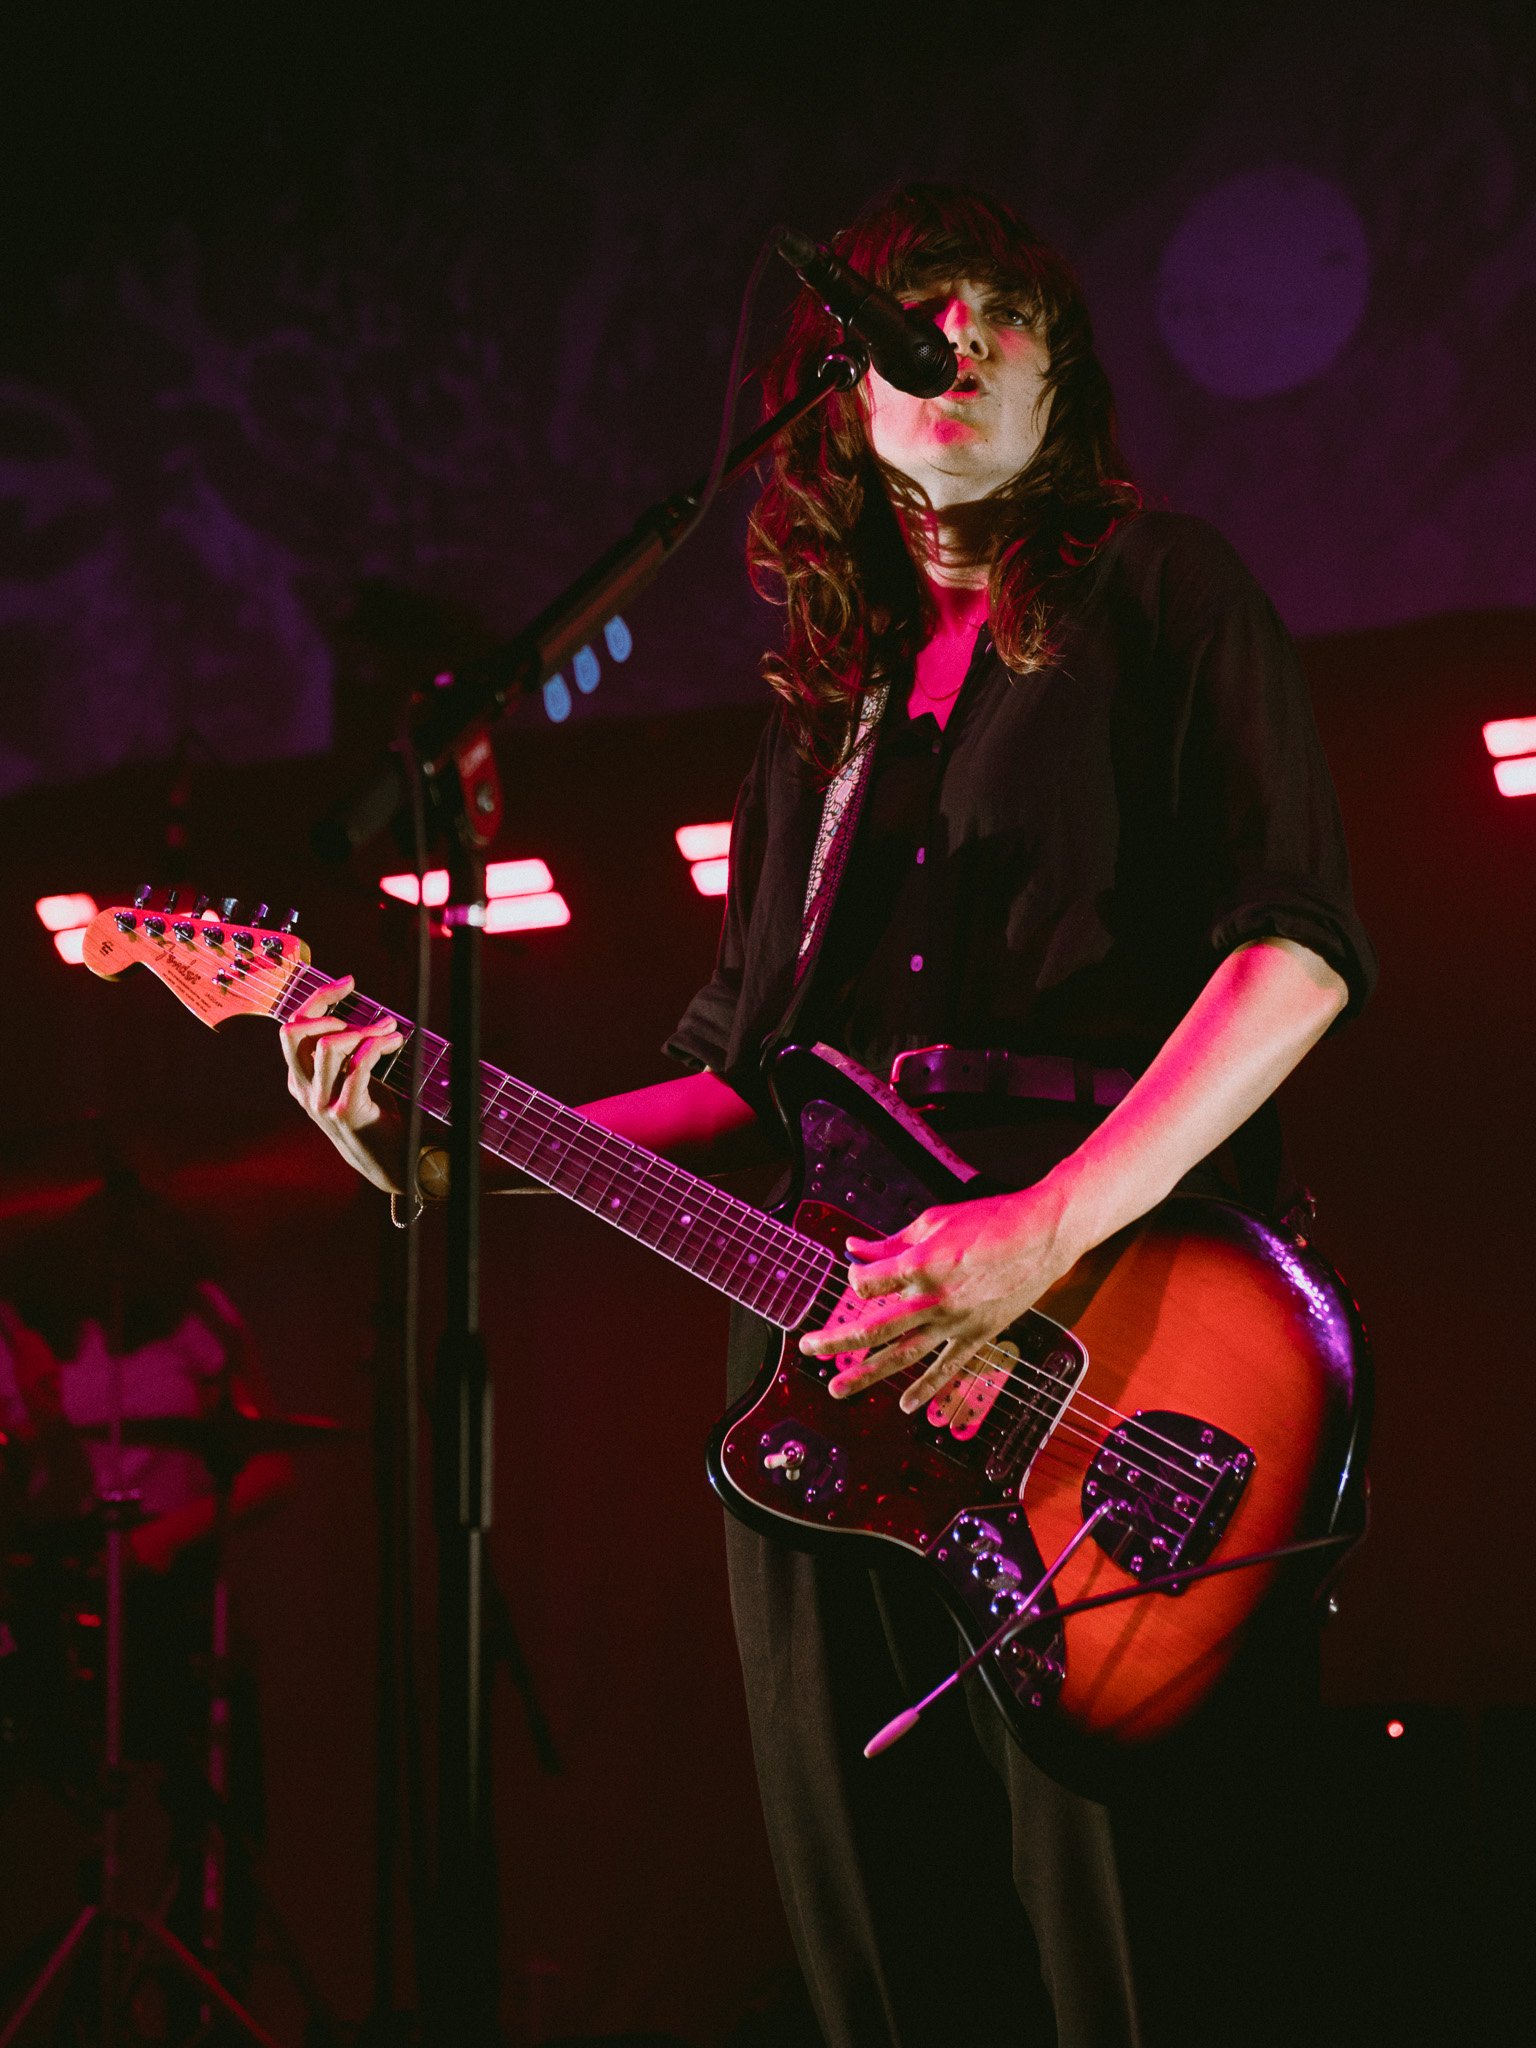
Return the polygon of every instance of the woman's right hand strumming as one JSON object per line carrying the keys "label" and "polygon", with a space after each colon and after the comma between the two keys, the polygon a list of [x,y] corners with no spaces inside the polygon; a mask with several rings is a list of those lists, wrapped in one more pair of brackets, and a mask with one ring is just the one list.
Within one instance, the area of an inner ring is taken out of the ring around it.
{"label": "woman's right hand strumming", "polygon": [[391,1194],[404,1193],[406,1183],[404,1120],[397,1110],[378,1101],[369,1090],[369,1077],[378,1061],[402,1045],[404,1037],[395,1023],[386,1020],[369,1025],[348,1025],[330,1013],[354,988],[352,977],[343,977],[311,994],[280,1030],[290,1093],[352,1167],[373,1184]]}

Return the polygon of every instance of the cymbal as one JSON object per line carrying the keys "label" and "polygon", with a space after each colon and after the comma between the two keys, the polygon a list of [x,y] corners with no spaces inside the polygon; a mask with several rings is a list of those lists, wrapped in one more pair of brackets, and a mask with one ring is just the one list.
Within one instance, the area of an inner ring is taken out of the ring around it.
{"label": "cymbal", "polygon": [[[295,1451],[323,1443],[354,1439],[362,1433],[325,1416],[292,1414],[252,1415],[226,1408],[205,1416],[126,1416],[121,1421],[121,1441],[125,1447],[189,1452],[214,1459],[244,1461],[264,1453]],[[75,1433],[91,1441],[110,1441],[113,1431],[108,1423],[80,1426]]]}

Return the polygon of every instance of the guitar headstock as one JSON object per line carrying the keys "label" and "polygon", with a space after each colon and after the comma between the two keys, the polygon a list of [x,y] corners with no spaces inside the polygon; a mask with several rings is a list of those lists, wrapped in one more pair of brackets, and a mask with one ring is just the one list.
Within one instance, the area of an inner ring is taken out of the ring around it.
{"label": "guitar headstock", "polygon": [[309,961],[309,947],[294,934],[295,911],[277,928],[266,927],[267,905],[258,905],[255,919],[240,919],[237,899],[226,898],[216,913],[203,896],[192,909],[178,909],[176,891],[155,908],[148,889],[141,891],[131,907],[115,906],[100,910],[84,930],[82,962],[102,978],[113,979],[135,966],[146,966],[200,1019],[215,1028],[234,1015],[272,1016],[296,969]]}

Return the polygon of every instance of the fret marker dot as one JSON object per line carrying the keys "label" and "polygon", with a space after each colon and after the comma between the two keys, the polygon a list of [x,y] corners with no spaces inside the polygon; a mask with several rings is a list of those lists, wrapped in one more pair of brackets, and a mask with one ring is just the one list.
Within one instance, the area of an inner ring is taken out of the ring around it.
{"label": "fret marker dot", "polygon": [[693,1220],[691,1216],[685,1214],[679,1219],[684,1227],[690,1227]]}
{"label": "fret marker dot", "polygon": [[613,1211],[617,1212],[621,1207],[621,1197],[613,1197],[609,1205]]}

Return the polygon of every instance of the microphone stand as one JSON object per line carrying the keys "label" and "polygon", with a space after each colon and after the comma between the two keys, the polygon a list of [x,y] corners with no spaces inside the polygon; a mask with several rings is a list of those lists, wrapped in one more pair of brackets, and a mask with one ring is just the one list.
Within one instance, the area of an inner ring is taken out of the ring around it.
{"label": "microphone stand", "polygon": [[[497,2039],[499,1918],[491,1810],[484,1617],[488,1534],[492,1520],[493,1389],[480,1330],[480,1010],[485,852],[501,822],[501,795],[487,729],[513,698],[534,691],[658,575],[666,559],[695,526],[706,497],[704,480],[643,513],[631,532],[571,583],[520,635],[430,693],[412,729],[410,752],[427,789],[450,873],[450,900],[445,912],[451,947],[450,1187],[447,1208],[447,1313],[434,1378],[434,1508],[439,1541],[438,1807],[435,1936],[423,1986],[436,2048],[481,2048]],[[730,448],[720,472],[721,485],[747,471],[783,430],[836,391],[853,388],[869,367],[864,345],[849,336],[818,359],[789,401]],[[395,749],[387,766],[316,829],[316,847],[339,859],[387,827],[408,798],[407,769]]]}

